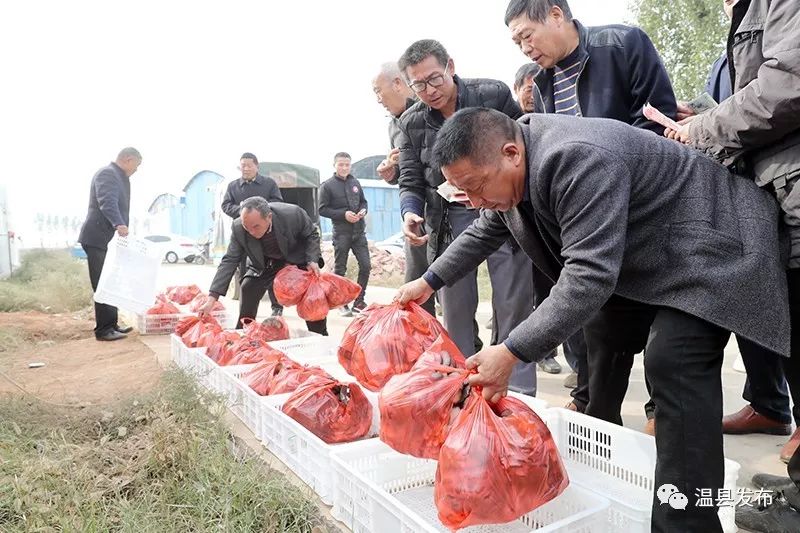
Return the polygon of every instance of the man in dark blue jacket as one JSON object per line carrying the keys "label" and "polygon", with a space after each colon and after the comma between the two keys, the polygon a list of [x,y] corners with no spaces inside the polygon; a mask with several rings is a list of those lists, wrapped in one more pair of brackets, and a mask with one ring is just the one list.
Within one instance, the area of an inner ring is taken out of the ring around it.
{"label": "man in dark blue jacket", "polygon": [[[641,109],[648,102],[668,116],[675,118],[676,103],[668,75],[659,56],[647,35],[640,29],[622,25],[585,27],[573,18],[567,0],[510,0],[504,20],[511,31],[513,40],[524,54],[542,68],[534,80],[541,94],[546,112],[582,117],[610,118],[659,133],[663,133],[663,128],[645,118]],[[616,423],[621,423],[620,408],[626,392],[633,354],[622,350],[617,353],[587,352],[579,331],[570,341],[570,351],[577,357],[578,385],[572,392],[573,400],[567,407]],[[588,323],[583,332],[591,347],[590,335],[603,335],[608,325]],[[652,402],[644,406],[648,419],[647,432],[652,434],[654,430]],[[537,275],[536,295],[548,294],[547,280]]]}
{"label": "man in dark blue jacket", "polygon": [[335,172],[332,177],[322,183],[319,189],[319,215],[331,219],[333,232],[334,262],[335,275],[345,276],[349,254],[352,249],[358,264],[358,283],[361,287],[361,291],[353,304],[352,311],[345,304],[340,311],[343,316],[351,316],[353,312],[359,313],[366,308],[365,293],[369,279],[371,268],[365,221],[368,205],[360,182],[350,173],[351,165],[351,156],[345,152],[340,152],[334,155]]}
{"label": "man in dark blue jacket", "polygon": [[[108,243],[116,232],[121,238],[128,235],[130,197],[130,176],[136,172],[142,160],[141,154],[135,148],[127,147],[120,152],[115,161],[100,169],[94,176],[91,183],[89,205],[86,219],[81,229],[78,239],[86,253],[92,290],[96,290],[104,263]],[[115,306],[94,302],[96,325],[94,330],[97,341],[111,341],[125,338],[131,327],[121,328],[118,323],[118,312]]]}

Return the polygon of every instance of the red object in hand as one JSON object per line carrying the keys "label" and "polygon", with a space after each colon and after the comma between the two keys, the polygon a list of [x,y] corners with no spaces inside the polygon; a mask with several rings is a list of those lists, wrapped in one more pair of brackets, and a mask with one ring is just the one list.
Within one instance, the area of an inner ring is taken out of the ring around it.
{"label": "red object in hand", "polygon": [[380,390],[393,375],[408,372],[423,352],[430,347],[441,334],[446,333],[442,325],[416,303],[410,302],[402,306],[397,303],[386,305],[371,305],[353,320],[345,332],[338,356],[341,365],[363,385],[374,392]]}
{"label": "red object in hand", "polygon": [[275,277],[273,285],[273,290],[277,300],[282,305],[287,306],[298,305],[302,299],[310,284],[314,276],[312,273],[303,270],[293,265],[289,265],[280,270]]}
{"label": "red object in hand", "polygon": [[454,530],[474,525],[506,523],[525,515],[561,494],[569,484],[568,476],[551,435],[543,421],[522,402],[514,398],[504,398],[494,405],[490,405],[479,392],[473,390],[464,408],[451,428],[439,455],[434,492],[434,499],[442,525]]}
{"label": "red object in hand", "polygon": [[344,277],[328,272],[322,272],[319,277],[319,283],[322,287],[326,297],[328,305],[332,309],[338,308],[355,300],[361,292],[361,287],[356,283]]}
{"label": "red object in hand", "polygon": [[193,298],[202,292],[200,288],[196,285],[192,284],[193,285],[169,287],[167,290],[167,297],[172,301],[182,305],[187,304],[192,301]]}
{"label": "red object in hand", "polygon": [[354,441],[367,436],[372,423],[372,406],[357,383],[345,384],[328,377],[313,375],[287,399],[282,408],[283,412],[295,420],[328,444]]}
{"label": "red object in hand", "polygon": [[284,268],[276,275],[273,286],[275,295],[279,303],[286,306],[296,305],[298,314],[302,318],[308,321],[317,321],[325,319],[330,309],[340,307],[352,301],[360,294],[361,290],[359,285],[341,276],[327,272],[322,272],[318,275],[291,265]]}
{"label": "red object in hand", "polygon": [[[201,292],[194,297],[189,304],[189,309],[193,312],[197,312],[208,302],[209,296]],[[226,309],[223,304],[217,300],[215,300],[211,310],[212,312],[217,311],[222,311]]]}
{"label": "red object in hand", "polygon": [[297,312],[300,317],[307,321],[319,321],[325,319],[330,310],[325,293],[322,286],[319,282],[313,281],[308,287],[302,299],[297,306]]}
{"label": "red object in hand", "polygon": [[185,345],[192,348],[197,347],[201,336],[208,331],[212,331],[216,333],[222,332],[222,328],[216,320],[212,316],[207,316],[202,318],[191,316],[180,320],[176,326],[176,333],[180,330],[185,331],[181,336],[182,340]]}
{"label": "red object in hand", "polygon": [[449,337],[443,333],[430,348],[420,356],[410,372],[393,376],[380,391],[379,402],[381,420],[380,439],[399,452],[421,458],[437,459],[452,422],[460,410],[464,385],[469,372],[465,369],[463,356]]}

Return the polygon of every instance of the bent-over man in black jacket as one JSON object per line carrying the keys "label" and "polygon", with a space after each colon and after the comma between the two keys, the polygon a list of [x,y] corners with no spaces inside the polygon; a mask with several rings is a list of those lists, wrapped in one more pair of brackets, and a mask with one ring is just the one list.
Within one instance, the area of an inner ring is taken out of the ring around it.
{"label": "bent-over man in black jacket", "polygon": [[[239,319],[236,328],[242,328],[242,318],[256,319],[259,303],[279,270],[289,263],[318,273],[321,262],[319,233],[304,210],[295,205],[276,202],[272,204],[260,197],[250,197],[241,203],[241,216],[233,222],[231,239],[227,250],[221,261],[210,288],[208,302],[200,311],[201,316],[210,313],[215,301],[226,293],[231,280],[239,264],[246,259],[247,267],[242,280]],[[327,336],[326,319],[319,321],[307,321],[308,330]]]}

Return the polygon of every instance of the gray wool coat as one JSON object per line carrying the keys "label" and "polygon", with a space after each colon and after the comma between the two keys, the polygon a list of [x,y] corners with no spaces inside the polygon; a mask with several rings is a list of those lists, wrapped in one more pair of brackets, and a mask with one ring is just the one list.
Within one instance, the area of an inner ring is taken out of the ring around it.
{"label": "gray wool coat", "polygon": [[486,210],[430,267],[430,271],[449,285],[478,265],[512,235],[540,269],[556,282],[548,298],[511,333],[505,344],[524,360],[537,361],[585,324],[614,293],[644,303],[681,310],[736,333],[782,355],[789,356],[790,332],[787,289],[784,265],[785,247],[779,242],[776,200],[748,179],[733,174],[700,153],[658,135],[611,120],[535,114],[520,118],[527,154],[526,198],[506,213]]}

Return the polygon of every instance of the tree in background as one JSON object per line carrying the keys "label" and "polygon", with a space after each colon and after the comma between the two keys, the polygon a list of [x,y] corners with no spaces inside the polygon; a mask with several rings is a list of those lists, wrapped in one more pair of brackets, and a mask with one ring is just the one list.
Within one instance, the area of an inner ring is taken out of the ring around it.
{"label": "tree in background", "polygon": [[630,0],[630,9],[634,23],[647,33],[663,60],[672,82],[677,99],[682,100],[691,100],[703,91],[712,64],[720,55],[725,47],[729,23],[722,9],[722,0]]}

